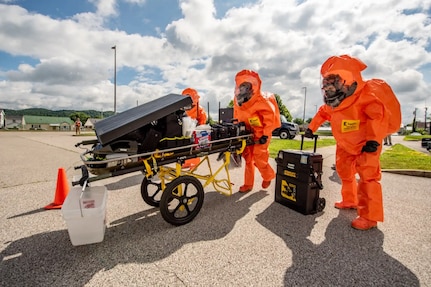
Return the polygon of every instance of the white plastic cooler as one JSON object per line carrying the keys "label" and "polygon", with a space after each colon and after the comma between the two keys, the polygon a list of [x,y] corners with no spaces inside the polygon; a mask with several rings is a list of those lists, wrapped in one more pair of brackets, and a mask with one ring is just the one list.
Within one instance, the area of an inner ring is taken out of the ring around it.
{"label": "white plastic cooler", "polygon": [[106,214],[107,190],[105,186],[87,187],[82,192],[82,187],[76,186],[70,190],[65,200],[61,209],[63,216],[65,220],[72,245],[76,246],[81,245],[96,243],[103,241],[106,225]]}

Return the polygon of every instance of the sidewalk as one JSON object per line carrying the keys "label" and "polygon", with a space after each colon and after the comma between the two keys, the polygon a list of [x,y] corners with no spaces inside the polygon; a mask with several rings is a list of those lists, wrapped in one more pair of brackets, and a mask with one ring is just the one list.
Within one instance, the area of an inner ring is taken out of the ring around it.
{"label": "sidewalk", "polygon": [[[84,138],[69,133],[0,133],[0,237],[0,286],[248,286],[431,286],[431,253],[429,247],[431,243],[430,182],[429,178],[383,173],[382,180],[386,220],[376,228],[365,232],[352,229],[350,223],[357,213],[352,210],[338,210],[333,207],[334,202],[340,199],[340,179],[330,167],[334,161],[335,147],[318,149],[324,158],[322,176],[324,188],[319,195],[327,200],[324,212],[306,216],[274,202],[275,180],[266,191],[260,190],[261,180],[257,174],[254,191],[246,194],[235,192],[242,183],[243,171],[240,167],[230,172],[235,191],[232,196],[219,195],[212,186],[206,186],[204,204],[198,216],[191,223],[176,227],[164,221],[158,209],[145,204],[140,195],[141,173],[134,173],[95,182],[92,186],[103,185],[108,189],[107,226],[103,243],[75,247],[71,245],[65,223],[60,210],[46,210],[42,208],[53,200],[58,168],[64,167],[70,180],[75,172],[73,166],[80,164],[79,154],[83,151],[73,146]],[[213,166],[217,168],[219,163],[211,156]]]}

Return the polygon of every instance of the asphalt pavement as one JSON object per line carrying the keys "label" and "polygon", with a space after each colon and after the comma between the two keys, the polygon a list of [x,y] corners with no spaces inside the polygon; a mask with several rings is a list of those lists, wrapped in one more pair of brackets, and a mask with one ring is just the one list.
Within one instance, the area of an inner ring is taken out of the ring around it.
{"label": "asphalt pavement", "polygon": [[[275,179],[267,190],[261,190],[261,178],[257,174],[254,190],[244,195],[237,192],[243,177],[243,168],[232,169],[230,174],[234,192],[230,197],[217,193],[212,185],[206,187],[203,207],[194,220],[182,226],[174,226],[164,221],[158,209],[148,205],[142,200],[140,189],[143,175],[138,172],[93,182],[91,186],[105,186],[108,191],[106,214],[107,228],[102,242],[79,246],[72,246],[61,210],[46,210],[42,207],[52,202],[55,194],[58,170],[65,167],[69,183],[77,172],[73,167],[82,164],[79,155],[83,150],[73,146],[79,142],[93,137],[77,137],[69,132],[0,132],[0,286],[431,286],[431,182],[430,178],[383,172],[382,179],[385,213],[385,221],[370,231],[359,231],[351,228],[350,223],[357,213],[353,210],[338,210],[333,207],[334,202],[340,200],[340,181],[335,171],[331,170],[335,155],[335,147],[317,148],[323,157],[323,189],[319,196],[327,200],[324,211],[313,215],[303,215],[274,201]],[[405,143],[401,137],[392,137],[393,143]],[[220,163],[211,155],[211,164],[216,168]],[[276,168],[275,160],[270,162]]]}

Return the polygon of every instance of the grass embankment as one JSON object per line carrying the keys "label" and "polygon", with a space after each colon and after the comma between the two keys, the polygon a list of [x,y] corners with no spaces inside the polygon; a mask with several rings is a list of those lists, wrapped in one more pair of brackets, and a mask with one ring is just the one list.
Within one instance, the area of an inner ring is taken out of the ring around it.
{"label": "grass embankment", "polygon": [[[411,149],[401,144],[396,144],[381,154],[381,169],[401,169],[424,170],[431,170],[431,156]],[[301,140],[285,140],[273,138],[269,147],[271,157],[274,158],[277,156],[279,150],[284,149],[300,150]],[[318,138],[317,143],[317,148],[334,145],[336,144],[335,140],[331,138]],[[304,139],[303,150],[313,150],[314,141],[310,139]],[[411,138],[407,138],[404,140],[421,140],[413,137]]]}
{"label": "grass embankment", "polygon": [[431,170],[431,156],[411,149],[401,144],[396,144],[385,151],[380,157],[381,161],[381,169],[402,169],[425,170]]}

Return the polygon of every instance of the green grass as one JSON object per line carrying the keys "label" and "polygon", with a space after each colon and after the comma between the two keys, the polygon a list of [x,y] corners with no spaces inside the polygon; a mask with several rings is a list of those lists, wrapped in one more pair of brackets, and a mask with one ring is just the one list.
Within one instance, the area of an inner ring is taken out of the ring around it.
{"label": "green grass", "polygon": [[[283,139],[273,138],[269,146],[270,157],[274,158],[278,155],[278,151],[284,149],[300,150],[301,142],[300,140],[287,140]],[[336,141],[332,138],[318,138],[317,143],[318,148],[335,145]],[[306,138],[303,144],[303,150],[313,150],[314,144],[314,140]]]}
{"label": "green grass", "polygon": [[95,132],[81,132],[79,135],[73,134],[73,136],[79,136],[77,137],[82,136],[80,137],[85,136],[96,136]]}
{"label": "green grass", "polygon": [[431,170],[431,156],[411,149],[401,144],[396,144],[385,151],[380,157],[381,161],[381,169],[403,169],[426,170]]}
{"label": "green grass", "polygon": [[431,135],[406,135],[404,138],[404,140],[409,141],[421,141],[423,137],[424,138],[431,138]]}
{"label": "green grass", "polygon": [[[385,151],[380,158],[382,169],[401,169],[424,170],[431,170],[431,156],[411,149],[401,144],[396,144]],[[270,157],[274,158],[278,155],[278,151],[283,149],[300,150],[300,140],[285,140],[273,138],[270,145],[269,144]],[[318,138],[317,143],[318,148],[335,145],[336,141],[332,138]],[[305,139],[304,141],[303,150],[313,150],[314,141],[310,139]],[[409,139],[404,140],[420,140],[421,138]]]}

